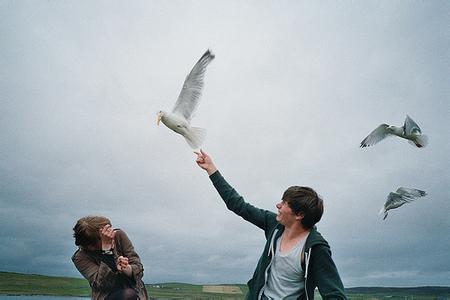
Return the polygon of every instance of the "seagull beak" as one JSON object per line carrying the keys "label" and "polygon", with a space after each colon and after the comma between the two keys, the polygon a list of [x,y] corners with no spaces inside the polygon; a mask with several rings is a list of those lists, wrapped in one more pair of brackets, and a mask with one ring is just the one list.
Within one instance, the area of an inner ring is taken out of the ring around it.
{"label": "seagull beak", "polygon": [[158,113],[157,116],[157,125],[158,127],[161,120],[161,114]]}

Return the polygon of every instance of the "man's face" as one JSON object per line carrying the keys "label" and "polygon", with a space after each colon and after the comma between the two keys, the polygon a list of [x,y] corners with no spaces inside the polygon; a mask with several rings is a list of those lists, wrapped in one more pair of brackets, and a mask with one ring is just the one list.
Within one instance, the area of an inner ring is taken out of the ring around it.
{"label": "man's face", "polygon": [[276,204],[277,210],[278,208],[278,213],[276,217],[276,220],[280,223],[285,226],[289,226],[297,222],[302,218],[294,213],[286,201],[282,200],[282,201]]}

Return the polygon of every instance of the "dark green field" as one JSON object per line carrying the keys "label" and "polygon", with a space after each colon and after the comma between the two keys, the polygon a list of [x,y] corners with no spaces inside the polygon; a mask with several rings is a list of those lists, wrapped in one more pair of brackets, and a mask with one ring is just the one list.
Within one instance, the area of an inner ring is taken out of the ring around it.
{"label": "dark green field", "polygon": [[89,296],[89,292],[90,290],[89,285],[86,280],[82,279],[65,277],[54,277],[29,274],[24,274],[5,272],[0,272],[0,294],[15,295],[58,295],[77,296]]}
{"label": "dark green field", "polygon": [[[42,295],[65,296],[84,296],[88,297],[90,294],[90,287],[86,280],[77,278],[48,276],[29,274],[25,274],[6,272],[0,272],[0,294],[7,295]],[[159,283],[157,284],[146,284],[147,290],[151,299],[202,299],[223,300],[221,299],[234,300],[243,299],[246,292],[246,285],[235,285],[242,289],[242,294],[230,294],[208,293],[202,292],[203,285],[194,285],[182,283]]]}
{"label": "dark green field", "polygon": [[[90,289],[86,280],[77,278],[45,276],[41,275],[25,274],[6,272],[0,272],[0,294],[7,295],[43,295],[66,296],[89,296]],[[390,300],[450,300],[450,287],[425,287],[403,288],[367,287],[360,287],[356,288],[347,288],[346,292],[350,300],[373,300],[377,299]],[[242,284],[228,285],[221,285],[217,287],[226,291],[229,287],[239,288],[243,294],[229,293],[217,293],[203,292],[203,285],[196,285],[181,283],[156,283],[154,284],[146,284],[149,295],[151,299],[200,299],[223,300],[237,300],[243,299],[247,291],[246,285]],[[322,298],[316,293],[315,299]]]}

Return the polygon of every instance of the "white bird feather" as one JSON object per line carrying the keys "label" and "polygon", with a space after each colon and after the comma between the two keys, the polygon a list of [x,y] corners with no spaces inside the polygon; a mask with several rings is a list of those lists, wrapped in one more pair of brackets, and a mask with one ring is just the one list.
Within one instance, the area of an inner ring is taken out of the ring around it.
{"label": "white bird feather", "polygon": [[386,219],[389,210],[397,208],[405,204],[413,201],[420,197],[426,196],[428,194],[424,191],[412,188],[399,187],[396,191],[389,194],[385,203],[381,209],[379,213],[384,215],[383,220]]}
{"label": "white bird feather", "polygon": [[198,149],[203,143],[206,136],[206,130],[198,127],[191,127],[190,123],[199,104],[204,83],[204,79],[206,68],[210,62],[214,59],[215,55],[208,49],[197,62],[191,71],[187,76],[185,80],[181,91],[171,113],[160,110],[157,115],[157,125],[161,121],[170,129],[183,136],[191,148]]}
{"label": "white bird feather", "polygon": [[387,125],[389,124],[381,124],[375,129],[361,142],[360,147],[365,147],[372,146],[389,136],[394,135],[408,140],[408,142],[415,146],[419,148],[425,147],[428,143],[428,137],[422,133],[420,127],[407,115],[403,126],[402,127]]}

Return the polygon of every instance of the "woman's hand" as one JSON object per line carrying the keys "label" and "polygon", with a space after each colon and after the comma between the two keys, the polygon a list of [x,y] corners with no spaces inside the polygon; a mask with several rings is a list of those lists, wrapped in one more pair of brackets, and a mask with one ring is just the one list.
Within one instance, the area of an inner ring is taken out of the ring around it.
{"label": "woman's hand", "polygon": [[200,149],[200,152],[198,152],[194,151],[194,152],[197,156],[196,162],[200,168],[206,170],[209,176],[213,174],[213,173],[217,171],[217,169],[212,160],[210,156],[206,154],[203,150]]}
{"label": "woman's hand", "polygon": [[100,234],[101,244],[102,250],[109,250],[113,248],[114,246],[114,240],[115,232],[109,223],[100,229]]}
{"label": "woman's hand", "polygon": [[132,269],[131,266],[128,261],[128,258],[123,256],[119,256],[117,260],[117,262],[116,266],[118,271],[123,273],[129,277],[131,277],[132,273]]}

